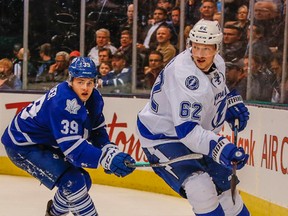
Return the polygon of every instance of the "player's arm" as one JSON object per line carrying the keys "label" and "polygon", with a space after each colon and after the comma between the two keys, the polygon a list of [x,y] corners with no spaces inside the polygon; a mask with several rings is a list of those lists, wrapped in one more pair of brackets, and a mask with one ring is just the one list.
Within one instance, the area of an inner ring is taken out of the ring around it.
{"label": "player's arm", "polygon": [[178,136],[182,143],[186,145],[190,150],[196,153],[201,153],[210,157],[215,161],[220,164],[228,168],[232,169],[233,163],[236,162],[237,164],[237,169],[241,169],[246,163],[248,159],[248,155],[244,151],[242,147],[238,147],[233,144],[227,139],[224,137],[220,136],[209,130],[206,130],[197,123],[192,121],[188,121],[184,123],[175,127]]}
{"label": "player's arm", "polygon": [[[173,104],[172,108],[173,118],[175,126],[175,130],[179,139],[192,151],[196,153],[201,153],[207,155],[220,164],[228,168],[232,168],[233,161],[237,163],[237,168],[240,169],[245,165],[248,159],[248,155],[244,152],[243,148],[239,148],[230,142],[225,138],[216,134],[212,131],[203,128],[201,122],[206,121],[201,119],[204,118],[209,113],[201,103],[202,100],[189,94],[176,97],[169,97],[172,98],[169,104]],[[219,122],[218,124],[224,120],[223,114],[222,114],[225,110],[219,108],[219,116],[216,116]]]}
{"label": "player's arm", "polygon": [[89,139],[93,145],[99,148],[101,148],[108,143],[110,143],[110,140],[108,134],[106,130],[106,126],[104,116],[102,113],[99,115],[98,115],[94,125],[93,126]]}
{"label": "player's arm", "polygon": [[[50,115],[52,116],[51,122],[55,122],[52,126],[56,140],[60,148],[68,161],[74,165],[78,167],[97,168],[99,164],[105,169],[110,171],[116,175],[123,177],[131,173],[134,169],[129,168],[125,166],[125,161],[135,162],[133,158],[129,155],[125,153],[119,151],[118,147],[114,144],[110,143],[105,145],[102,149],[92,145],[92,144],[83,138],[83,129],[84,131],[81,115],[75,116],[69,116],[64,110],[58,117],[54,116],[60,113]],[[63,117],[59,123],[59,116]]]}

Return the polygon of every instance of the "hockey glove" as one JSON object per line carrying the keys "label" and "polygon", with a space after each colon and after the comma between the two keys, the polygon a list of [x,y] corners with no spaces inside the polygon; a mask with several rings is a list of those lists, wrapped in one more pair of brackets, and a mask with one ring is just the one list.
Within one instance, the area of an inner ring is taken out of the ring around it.
{"label": "hockey glove", "polygon": [[135,163],[135,160],[128,154],[119,151],[118,147],[114,144],[106,144],[102,149],[102,154],[99,161],[106,173],[111,174],[109,173],[114,173],[115,175],[119,177],[123,177],[133,172],[135,168],[130,168],[125,165],[125,161],[132,162],[130,163]]}
{"label": "hockey glove", "polygon": [[249,157],[249,155],[245,153],[244,149],[242,147],[238,147],[231,143],[225,138],[221,137],[217,144],[215,141],[211,141],[210,144],[210,148],[211,150],[209,154],[213,159],[213,160],[222,165],[230,169],[234,168],[233,167],[233,163],[237,165],[237,170],[238,170],[244,167]]}
{"label": "hockey glove", "polygon": [[247,122],[249,118],[249,112],[247,108],[243,102],[242,97],[235,91],[237,90],[233,90],[233,91],[227,94],[227,101],[228,105],[226,113],[226,117],[225,119],[229,124],[229,125],[234,132],[235,123],[235,119],[238,119],[239,121],[239,129],[238,127],[239,132],[245,129]]}

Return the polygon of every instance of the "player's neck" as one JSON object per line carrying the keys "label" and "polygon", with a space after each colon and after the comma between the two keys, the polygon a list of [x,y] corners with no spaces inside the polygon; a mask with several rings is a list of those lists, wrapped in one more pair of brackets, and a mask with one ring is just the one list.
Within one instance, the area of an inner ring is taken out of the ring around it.
{"label": "player's neck", "polygon": [[205,74],[209,74],[214,71],[215,71],[216,67],[216,64],[215,66],[214,62],[210,65],[211,66],[207,68],[209,69],[203,70],[202,70]]}

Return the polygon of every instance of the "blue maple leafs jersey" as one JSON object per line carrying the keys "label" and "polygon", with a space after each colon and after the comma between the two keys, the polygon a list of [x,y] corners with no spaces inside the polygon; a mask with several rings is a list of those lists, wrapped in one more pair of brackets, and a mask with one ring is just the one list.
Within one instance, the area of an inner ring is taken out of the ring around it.
{"label": "blue maple leafs jersey", "polygon": [[103,99],[98,90],[94,89],[92,94],[88,100],[84,104],[67,83],[63,82],[52,89],[40,98],[29,105],[18,114],[14,118],[3,134],[2,139],[2,144],[12,147],[34,145],[43,145],[52,146],[56,148],[60,148],[63,153],[68,160],[75,165],[81,167],[97,167],[99,159],[102,153],[101,148],[106,144],[110,142],[105,126],[105,120],[102,112],[104,104]]}
{"label": "blue maple leafs jersey", "polygon": [[187,49],[174,58],[164,69],[159,75],[151,91],[150,100],[138,115],[137,126],[140,141],[143,147],[152,147],[159,144],[174,142],[182,142],[193,151],[207,155],[210,150],[210,140],[218,141],[219,137],[217,134],[224,123],[227,106],[226,103],[226,96],[229,92],[225,82],[225,63],[221,56],[217,54],[214,59],[214,63],[209,74],[202,72],[195,64],[191,56],[191,51]]}

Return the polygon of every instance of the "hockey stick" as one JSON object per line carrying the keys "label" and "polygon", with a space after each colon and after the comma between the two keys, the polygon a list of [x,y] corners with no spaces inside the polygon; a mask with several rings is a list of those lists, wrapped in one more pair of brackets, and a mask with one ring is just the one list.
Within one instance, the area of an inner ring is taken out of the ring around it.
{"label": "hockey stick", "polygon": [[[235,202],[236,188],[238,178],[236,174],[237,167],[237,163],[234,162],[233,164],[231,180],[230,182],[231,192],[233,204],[235,205]],[[234,143],[237,147],[238,131],[239,123],[238,119],[235,119],[234,136]]]}
{"label": "hockey stick", "polygon": [[172,159],[166,162],[161,162],[152,164],[148,162],[141,162],[131,163],[127,161],[125,161],[125,165],[128,167],[134,168],[147,167],[161,167],[177,162],[185,160],[196,159],[200,159],[204,156],[201,154],[194,153],[192,154],[186,155]]}

